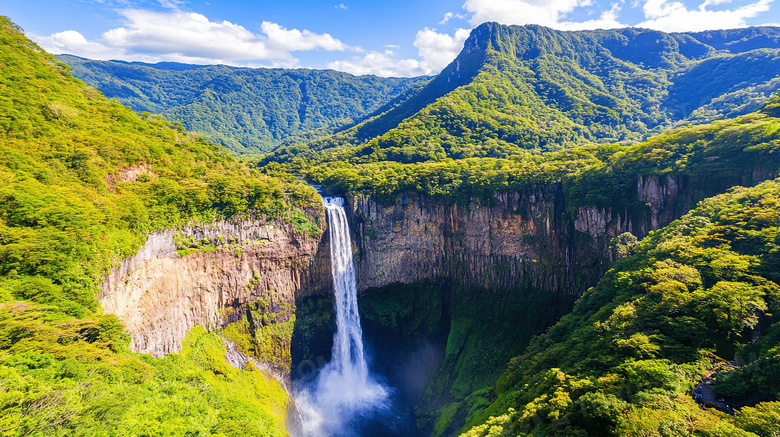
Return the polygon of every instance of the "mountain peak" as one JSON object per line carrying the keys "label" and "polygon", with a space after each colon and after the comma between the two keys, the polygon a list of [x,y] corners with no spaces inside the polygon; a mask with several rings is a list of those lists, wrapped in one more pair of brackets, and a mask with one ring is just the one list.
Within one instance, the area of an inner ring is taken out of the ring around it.
{"label": "mountain peak", "polygon": [[[655,30],[630,28],[610,30],[562,31],[538,25],[510,26],[488,21],[473,30],[456,59],[418,93],[397,107],[335,138],[317,143],[320,150],[342,145],[345,137],[359,158],[370,156],[405,162],[416,162],[444,157],[459,158],[478,156],[507,157],[523,149],[546,151],[592,143],[634,142],[678,124],[698,123],[745,114],[758,109],[780,85],[776,76],[780,63],[774,35],[780,34],[778,27],[707,33],[667,33]],[[740,52],[751,45],[738,42],[746,38],[754,44],[766,43],[762,50]]]}

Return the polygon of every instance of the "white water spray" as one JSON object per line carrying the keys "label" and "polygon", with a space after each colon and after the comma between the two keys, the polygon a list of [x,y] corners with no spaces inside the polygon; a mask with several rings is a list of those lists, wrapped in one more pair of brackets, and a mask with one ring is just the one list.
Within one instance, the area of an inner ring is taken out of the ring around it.
{"label": "white water spray", "polygon": [[343,198],[337,197],[325,197],[324,202],[329,224],[330,247],[335,299],[337,328],[334,338],[331,361],[322,369],[312,385],[301,390],[296,396],[296,402],[301,412],[304,435],[313,436],[344,434],[343,426],[356,416],[384,406],[388,396],[387,390],[370,376],[365,358],[360,320],[358,309],[356,283],[351,242]]}

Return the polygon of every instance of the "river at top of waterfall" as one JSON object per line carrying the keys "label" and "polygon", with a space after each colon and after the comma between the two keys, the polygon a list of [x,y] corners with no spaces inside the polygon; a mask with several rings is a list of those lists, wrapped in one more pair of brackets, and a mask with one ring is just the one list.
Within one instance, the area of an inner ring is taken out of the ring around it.
{"label": "river at top of waterfall", "polygon": [[369,372],[364,349],[357,299],[356,280],[352,255],[352,247],[343,197],[325,197],[323,201],[327,214],[330,242],[330,250],[335,301],[336,324],[331,361],[323,367],[313,382],[297,391],[295,400],[301,415],[304,436],[347,435],[352,433],[348,428],[353,419],[387,407],[389,394],[387,388],[373,378]]}

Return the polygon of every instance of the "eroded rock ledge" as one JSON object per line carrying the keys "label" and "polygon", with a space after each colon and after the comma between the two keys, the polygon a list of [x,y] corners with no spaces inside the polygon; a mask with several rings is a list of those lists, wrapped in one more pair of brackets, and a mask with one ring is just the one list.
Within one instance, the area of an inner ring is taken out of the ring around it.
{"label": "eroded rock ledge", "polygon": [[[295,305],[295,296],[310,293],[327,292],[331,287],[328,248],[324,239],[294,230],[290,225],[280,222],[267,223],[256,219],[243,220],[224,220],[207,225],[197,225],[151,233],[136,255],[124,259],[103,281],[100,300],[105,311],[116,315],[124,322],[126,329],[132,336],[131,350],[160,357],[181,350],[182,341],[191,328],[198,325],[213,329],[231,322],[242,315],[242,311],[225,311],[226,307],[237,309],[247,303],[262,299],[269,311],[292,315]],[[178,253],[176,243],[188,240],[214,243],[207,250],[200,250],[183,257]]]}

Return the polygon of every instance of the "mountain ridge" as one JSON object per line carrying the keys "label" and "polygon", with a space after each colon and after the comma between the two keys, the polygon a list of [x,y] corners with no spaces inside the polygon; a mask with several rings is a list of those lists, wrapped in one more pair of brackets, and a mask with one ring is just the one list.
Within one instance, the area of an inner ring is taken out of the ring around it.
{"label": "mountain ridge", "polygon": [[[417,94],[391,111],[349,129],[304,145],[281,148],[260,162],[288,161],[295,155],[306,155],[316,161],[346,160],[354,163],[381,161],[416,162],[446,158],[491,157],[506,158],[522,150],[546,151],[590,143],[634,142],[678,125],[704,122],[746,114],[759,108],[780,85],[776,71],[780,71],[780,28],[771,27],[742,29],[698,35],[703,39],[722,35],[720,45],[736,52],[719,51],[697,40],[689,33],[672,34],[640,29],[581,31],[558,31],[537,25],[507,26],[496,23],[485,23],[474,29],[457,58]],[[759,43],[766,47],[747,51],[738,51]],[[727,46],[730,37],[744,43]]]}
{"label": "mountain ridge", "polygon": [[201,132],[208,139],[220,143],[236,154],[256,153],[270,149],[288,138],[318,130],[330,131],[361,120],[369,114],[425,82],[428,78],[381,78],[377,76],[358,76],[332,70],[260,68],[235,67],[224,65],[199,65],[164,62],[155,64],[121,61],[96,61],[69,55],[60,55],[59,59],[72,67],[74,75],[101,90],[108,98],[115,98],[139,112],[161,114],[172,120],[182,122],[187,129]]}

